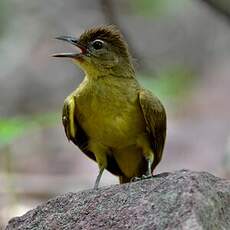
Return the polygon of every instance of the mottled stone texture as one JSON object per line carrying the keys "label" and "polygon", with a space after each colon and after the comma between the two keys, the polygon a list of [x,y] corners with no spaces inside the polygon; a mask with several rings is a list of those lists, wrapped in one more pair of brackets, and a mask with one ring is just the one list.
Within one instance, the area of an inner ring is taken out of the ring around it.
{"label": "mottled stone texture", "polygon": [[205,229],[209,230],[230,229],[230,181],[216,177],[206,172],[192,172],[187,170],[175,171],[177,172],[160,174],[152,178],[127,184],[101,188],[97,190],[89,190],[76,193],[70,193],[54,198],[21,216],[11,219],[6,229],[48,229],[52,230],[61,229],[135,229],[189,229],[187,230]]}

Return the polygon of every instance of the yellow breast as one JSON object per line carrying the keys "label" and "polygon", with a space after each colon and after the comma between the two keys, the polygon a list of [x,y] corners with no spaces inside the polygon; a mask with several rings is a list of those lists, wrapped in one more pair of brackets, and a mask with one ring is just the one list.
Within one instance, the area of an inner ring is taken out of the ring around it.
{"label": "yellow breast", "polygon": [[82,89],[78,91],[76,95],[77,99],[77,112],[79,121],[82,127],[89,137],[94,139],[110,147],[122,147],[134,144],[136,140],[137,135],[144,130],[144,123],[138,103],[138,95],[135,89],[127,93],[126,86],[124,90],[119,87],[110,88],[107,84],[102,83],[98,85],[92,85],[88,82]]}

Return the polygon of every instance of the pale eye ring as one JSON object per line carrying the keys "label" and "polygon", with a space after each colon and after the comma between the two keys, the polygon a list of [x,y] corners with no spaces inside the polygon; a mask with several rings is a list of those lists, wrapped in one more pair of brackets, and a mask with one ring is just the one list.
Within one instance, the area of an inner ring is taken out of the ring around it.
{"label": "pale eye ring", "polygon": [[104,44],[105,43],[101,40],[97,39],[92,42],[92,46],[95,50],[99,50],[99,49],[103,48]]}

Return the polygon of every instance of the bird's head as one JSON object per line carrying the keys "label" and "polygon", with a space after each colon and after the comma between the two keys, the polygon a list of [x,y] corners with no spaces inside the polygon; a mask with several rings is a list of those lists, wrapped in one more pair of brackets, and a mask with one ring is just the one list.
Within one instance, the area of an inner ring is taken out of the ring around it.
{"label": "bird's head", "polygon": [[119,30],[114,26],[103,26],[95,27],[85,31],[79,38],[77,38],[70,36],[63,36],[57,37],[58,40],[62,40],[70,43],[80,49],[80,52],[68,53],[60,53],[52,55],[55,57],[65,57],[70,58],[89,76],[103,76],[108,74],[112,74],[133,75],[133,67],[127,44],[124,39]]}

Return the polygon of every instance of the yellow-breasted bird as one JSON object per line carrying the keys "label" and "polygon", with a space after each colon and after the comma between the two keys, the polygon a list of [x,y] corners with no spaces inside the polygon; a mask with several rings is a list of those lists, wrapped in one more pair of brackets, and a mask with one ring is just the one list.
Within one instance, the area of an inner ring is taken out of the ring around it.
{"label": "yellow-breasted bird", "polygon": [[56,38],[68,42],[79,48],[82,52],[53,54],[56,57],[65,57],[70,58],[85,72],[85,78],[76,90],[71,93],[65,100],[63,109],[62,120],[67,138],[75,144],[90,158],[97,162],[99,168],[99,172],[94,187],[97,188],[103,172],[105,168],[113,174],[118,176],[121,183],[129,182],[133,177],[152,176],[152,171],[161,160],[166,134],[166,115],[165,110],[158,98],[149,91],[142,88],[135,77],[134,69],[128,49],[128,46],[120,32],[116,27],[111,26],[100,26],[87,30],[77,39],[71,36],[61,36]]}

